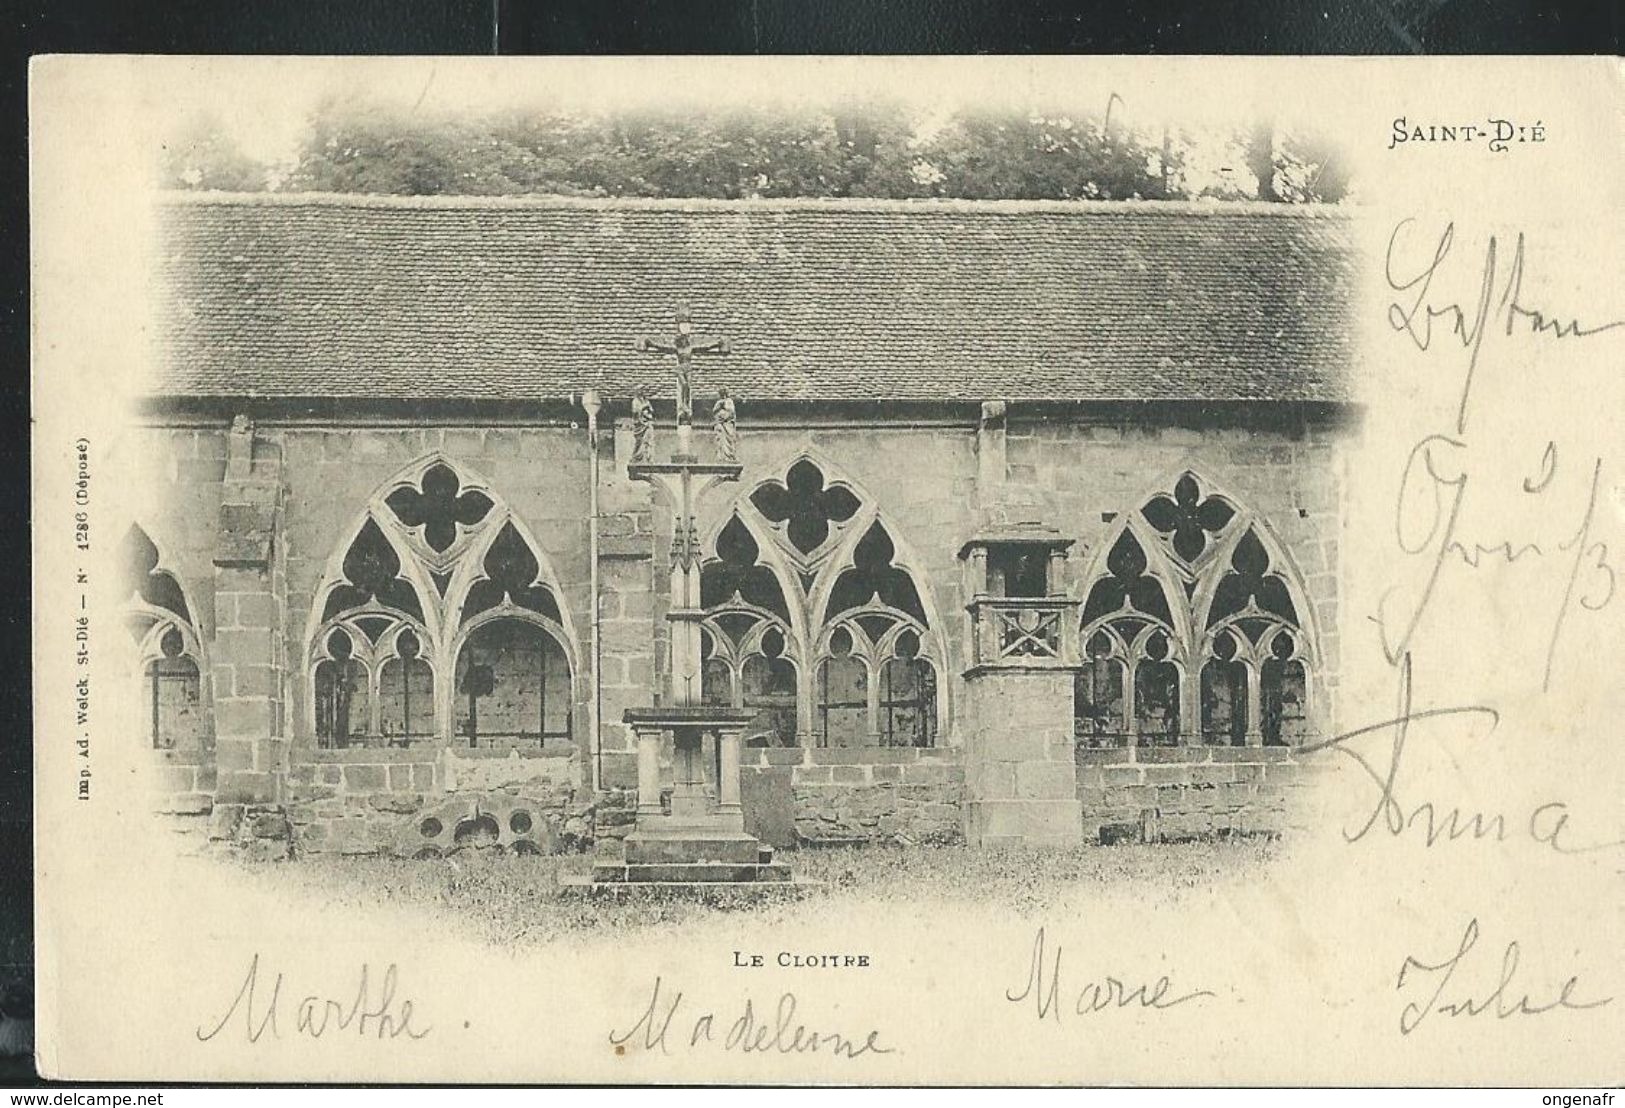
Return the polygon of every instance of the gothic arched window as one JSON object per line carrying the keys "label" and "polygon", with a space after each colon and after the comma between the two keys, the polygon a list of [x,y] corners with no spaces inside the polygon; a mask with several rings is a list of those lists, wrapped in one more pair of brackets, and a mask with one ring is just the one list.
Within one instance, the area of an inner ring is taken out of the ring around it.
{"label": "gothic arched window", "polygon": [[1082,615],[1083,665],[1075,686],[1075,726],[1079,741],[1090,745],[1165,744],[1192,741],[1225,744],[1298,742],[1309,733],[1310,638],[1299,618],[1294,583],[1271,556],[1262,522],[1229,496],[1205,488],[1201,478],[1185,472],[1168,492],[1154,495],[1121,525],[1087,594]]}
{"label": "gothic arched window", "polygon": [[763,736],[777,745],[794,745],[797,728],[798,675],[795,665],[784,655],[786,645],[783,633],[775,628],[764,633],[757,652],[745,658],[741,668],[741,707],[755,713],[749,729],[749,734]]}
{"label": "gothic arched window", "polygon": [[935,735],[936,677],[931,662],[919,657],[920,637],[911,630],[906,630],[895,637],[891,655],[880,667],[880,708],[882,723],[880,732],[883,745],[926,747],[932,745]]}
{"label": "gothic arched window", "polygon": [[343,628],[334,628],[327,637],[315,670],[316,734],[319,746],[342,749],[351,745],[353,740],[364,738],[370,730],[369,675],[365,663],[355,656],[355,641],[351,633]]}
{"label": "gothic arched window", "polygon": [[746,741],[780,746],[808,741],[830,746],[898,745],[929,746],[936,742],[942,698],[937,679],[943,653],[914,573],[899,562],[898,547],[874,504],[808,457],[790,464],[783,478],[768,480],[737,501],[712,542],[713,553],[702,569],[702,602],[706,610],[706,660],[702,676],[707,701],[724,703],[720,689],[728,689],[729,703],[756,713]]}
{"label": "gothic arched window", "polygon": [[1308,731],[1308,685],[1306,642],[1288,578],[1277,568],[1256,529],[1249,525],[1236,541],[1212,589],[1204,622],[1205,669],[1215,669],[1214,697],[1204,696],[1203,736],[1207,741],[1239,745],[1252,741],[1276,746],[1303,740]]}
{"label": "gothic arched window", "polygon": [[840,626],[829,637],[825,655],[819,663],[819,745],[826,747],[852,747],[873,745],[869,711],[869,669],[863,658],[854,654],[854,643],[850,629]]}
{"label": "gothic arched window", "polygon": [[380,731],[385,741],[393,745],[408,745],[415,741],[433,738],[435,733],[435,684],[433,668],[422,655],[422,642],[410,627],[402,627],[393,638],[391,654],[383,659],[380,666],[378,698]]}
{"label": "gothic arched window", "polygon": [[1086,659],[1074,685],[1074,731],[1080,740],[1091,746],[1127,745],[1134,738],[1140,745],[1176,743],[1180,732],[1182,687],[1181,672],[1176,662],[1178,637],[1168,594],[1161,579],[1151,572],[1147,551],[1133,530],[1124,527],[1108,550],[1103,574],[1093,583],[1085,600],[1082,619]]}
{"label": "gothic arched window", "polygon": [[135,642],[147,711],[147,742],[153,749],[199,752],[211,746],[209,705],[205,696],[200,646],[187,600],[176,576],[161,566],[159,550],[140,525],[131,525],[121,542],[118,561],[125,597],[124,620]]}
{"label": "gothic arched window", "polygon": [[320,746],[399,745],[448,740],[466,743],[545,744],[572,739],[571,640],[550,569],[518,518],[489,488],[448,461],[436,457],[416,464],[374,496],[318,597],[312,635],[311,672],[315,739]]}
{"label": "gothic arched window", "polygon": [[499,617],[480,624],[467,637],[458,656],[455,669],[454,735],[471,747],[488,746],[498,741],[542,745],[572,741],[571,683],[568,661],[558,641],[544,628],[526,619]]}

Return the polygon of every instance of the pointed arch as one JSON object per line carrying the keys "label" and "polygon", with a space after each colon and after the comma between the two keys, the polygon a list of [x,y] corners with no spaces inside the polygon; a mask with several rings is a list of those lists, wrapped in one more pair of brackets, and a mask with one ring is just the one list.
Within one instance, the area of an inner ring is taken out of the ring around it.
{"label": "pointed arch", "polygon": [[138,522],[132,521],[119,544],[117,560],[124,595],[123,618],[135,644],[134,676],[143,684],[149,706],[149,739],[152,749],[202,753],[213,746],[211,676],[204,646],[195,621],[195,609],[178,575],[168,568],[168,561],[158,544]]}
{"label": "pointed arch", "polygon": [[[355,647],[344,662],[364,668],[371,712],[364,729],[364,741],[411,741],[422,738],[423,693],[433,697],[433,738],[452,737],[454,676],[466,646],[479,628],[502,621],[534,628],[559,650],[563,677],[543,675],[543,683],[564,681],[569,706],[579,700],[580,646],[556,571],[529,526],[482,475],[438,450],[413,460],[379,484],[358,512],[330,559],[307,623],[306,659],[313,686],[329,662],[325,645],[332,632],[342,629]],[[316,695],[308,721],[319,742],[325,739]],[[403,703],[379,705],[382,694],[398,685]],[[406,657],[398,650],[403,634],[414,647]],[[544,741],[549,729],[544,724],[537,733]],[[414,680],[421,696],[412,704]]]}
{"label": "pointed arch", "polygon": [[[1303,653],[1313,664],[1319,664],[1319,631],[1317,615],[1303,584],[1304,580],[1296,562],[1264,517],[1245,511],[1244,526],[1237,529],[1215,560],[1215,569],[1198,586],[1192,598],[1193,624],[1199,634],[1208,635],[1221,623],[1247,618],[1249,601],[1256,602],[1260,618],[1276,618],[1300,632]],[[1226,583],[1236,577],[1261,578],[1276,585],[1267,597],[1256,595],[1247,580],[1245,589],[1232,590]],[[1229,610],[1226,600],[1244,591],[1250,594],[1235,610]],[[1256,562],[1259,552],[1265,558],[1261,567]],[[1238,554],[1243,560],[1242,567],[1235,564]]]}
{"label": "pointed arch", "polygon": [[[324,630],[349,614],[370,611],[419,620],[432,637],[440,634],[439,598],[408,546],[401,540],[398,530],[380,521],[371,502],[358,511],[330,556],[306,623],[306,653],[313,651]],[[352,572],[360,572],[365,579],[359,582],[351,579]],[[407,593],[409,589],[411,602],[403,606]],[[380,599],[378,588],[386,590]]]}
{"label": "pointed arch", "polygon": [[[755,665],[760,703],[743,704],[786,715],[783,686],[794,680],[797,741],[828,737],[831,664],[853,688],[837,698],[838,710],[862,715],[861,733],[871,741],[894,741],[899,717],[921,721],[910,744],[934,743],[938,722],[949,719],[948,682],[937,679],[947,662],[946,623],[940,616],[923,565],[869,492],[809,446],[802,446],[734,500],[707,530],[708,565],[726,563],[729,542],[736,546],[730,571],[713,571],[718,591],[708,595],[708,668],[720,685],[725,672],[735,705],[752,699],[750,666]],[[789,633],[780,656],[757,649],[772,625],[782,622]],[[764,575],[751,576],[751,569],[770,571],[786,609],[775,612]],[[837,633],[849,637],[856,650],[837,661],[830,646]],[[907,689],[896,699],[882,693],[891,688]]]}
{"label": "pointed arch", "polygon": [[[1240,497],[1192,466],[1181,466],[1148,493],[1108,531],[1090,564],[1080,621],[1084,660],[1075,695],[1075,725],[1080,736],[1115,742],[1111,727],[1120,725],[1128,741],[1145,742],[1145,695],[1155,695],[1163,714],[1161,740],[1251,743],[1281,741],[1283,720],[1308,720],[1309,671],[1317,667],[1315,619],[1295,567],[1266,521]],[[1144,688],[1139,680],[1149,648],[1165,651],[1146,606],[1150,579],[1159,583],[1168,606],[1166,656],[1149,660],[1160,686]]]}

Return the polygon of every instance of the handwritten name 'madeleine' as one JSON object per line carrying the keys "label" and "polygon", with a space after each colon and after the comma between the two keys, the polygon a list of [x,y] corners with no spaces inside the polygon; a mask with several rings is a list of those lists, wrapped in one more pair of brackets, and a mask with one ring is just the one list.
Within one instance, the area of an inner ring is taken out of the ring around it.
{"label": "handwritten name 'madeleine'", "polygon": [[[346,989],[337,997],[314,993],[303,996],[293,1008],[291,1028],[295,1035],[318,1039],[330,1034],[384,1040],[420,1040],[431,1033],[432,1027],[414,1027],[414,1001],[397,998],[398,967],[392,962],[375,983],[370,966],[362,964],[353,994]],[[260,954],[255,953],[230,1004],[216,1022],[197,1026],[197,1040],[207,1043],[221,1036],[241,1034],[245,1041],[253,1045],[265,1037],[281,1039],[286,1022],[285,974],[279,972],[266,984],[262,983]]]}
{"label": "handwritten name 'madeleine'", "polygon": [[1110,974],[1091,978],[1074,993],[1062,987],[1063,947],[1057,942],[1052,958],[1046,959],[1046,932],[1042,926],[1037,931],[1031,952],[1026,980],[1020,990],[1006,990],[1006,1001],[1018,1004],[1030,1001],[1037,1019],[1062,1022],[1063,1001],[1070,1001],[1070,1011],[1078,1017],[1127,1009],[1138,1011],[1161,1011],[1215,996],[1214,992],[1203,988],[1179,993],[1167,975],[1160,976],[1154,983],[1134,983]]}
{"label": "handwritten name 'madeleine'", "polygon": [[608,1040],[617,1055],[624,1055],[629,1049],[669,1055],[674,1047],[682,1051],[709,1048],[744,1054],[792,1055],[797,1054],[819,1054],[842,1060],[898,1053],[896,1049],[883,1043],[879,1029],[852,1032],[815,1029],[798,1017],[799,999],[793,992],[783,992],[772,1006],[758,1010],[753,1000],[747,997],[740,1008],[721,1013],[714,1010],[701,1010],[690,1018],[693,1008],[684,1006],[685,995],[680,989],[668,998],[662,996],[663,978],[656,976],[647,1005],[625,1033],[611,1030]]}

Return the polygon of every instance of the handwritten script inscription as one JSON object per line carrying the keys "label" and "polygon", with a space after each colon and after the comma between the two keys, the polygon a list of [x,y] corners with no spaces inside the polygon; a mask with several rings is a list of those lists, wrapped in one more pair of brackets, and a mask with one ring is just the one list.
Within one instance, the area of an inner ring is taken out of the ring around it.
{"label": "handwritten script inscription", "polygon": [[1528,989],[1515,983],[1520,970],[1521,946],[1517,940],[1509,941],[1503,950],[1499,972],[1491,988],[1481,975],[1478,984],[1470,987],[1455,980],[1481,937],[1477,918],[1468,922],[1454,953],[1441,961],[1429,962],[1407,955],[1399,971],[1396,988],[1402,994],[1419,996],[1403,1005],[1399,1023],[1402,1034],[1409,1035],[1433,1014],[1452,1017],[1489,1016],[1502,1021],[1516,1016],[1539,1016],[1562,1009],[1581,1011],[1605,1006],[1614,999],[1608,996],[1583,999],[1575,995],[1583,992],[1578,974],[1572,974],[1558,986],[1536,991],[1539,999]]}
{"label": "handwritten script inscription", "polygon": [[1134,983],[1110,974],[1091,978],[1074,992],[1062,986],[1063,947],[1057,942],[1052,958],[1046,960],[1046,932],[1040,926],[1033,942],[1026,979],[1020,991],[1006,990],[1006,1001],[1018,1004],[1031,1000],[1036,1018],[1062,1022],[1063,1010],[1069,1008],[1073,1015],[1083,1016],[1126,1009],[1159,1011],[1217,995],[1205,989],[1177,993],[1169,976],[1161,976],[1155,983]]}
{"label": "handwritten script inscription", "polygon": [[[361,967],[353,994],[347,990],[338,998],[308,993],[293,1007],[293,1034],[318,1039],[328,1034],[389,1040],[404,1037],[410,1040],[424,1039],[433,1029],[413,1027],[414,1005],[410,999],[397,1000],[398,968],[391,962],[375,987],[368,964]],[[229,1031],[240,1032],[247,1043],[254,1044],[267,1035],[274,1039],[281,1039],[284,1025],[285,974],[278,972],[268,986],[262,986],[260,955],[256,952],[230,1005],[214,1024],[198,1026],[196,1036],[205,1043]]]}
{"label": "handwritten script inscription", "polygon": [[798,1019],[799,1000],[794,992],[783,992],[773,1006],[759,1010],[748,997],[737,1013],[702,1010],[691,1018],[692,1006],[684,1007],[685,994],[680,990],[668,999],[662,996],[663,978],[656,976],[648,1004],[626,1033],[609,1032],[609,1041],[619,1054],[630,1048],[670,1055],[674,1044],[680,1051],[708,1047],[743,1054],[822,1054],[842,1060],[896,1053],[895,1049],[882,1044],[878,1028],[854,1033],[815,1029]]}

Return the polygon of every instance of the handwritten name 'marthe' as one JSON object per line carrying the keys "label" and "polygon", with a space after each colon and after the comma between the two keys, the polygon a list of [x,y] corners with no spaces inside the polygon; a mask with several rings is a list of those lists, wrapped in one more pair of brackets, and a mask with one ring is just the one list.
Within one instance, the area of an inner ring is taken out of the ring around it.
{"label": "handwritten name 'marthe'", "polygon": [[[295,1035],[318,1040],[328,1034],[385,1040],[419,1040],[430,1034],[432,1027],[414,1027],[414,1001],[398,997],[398,967],[392,962],[375,982],[370,965],[361,965],[353,992],[346,987],[336,995],[320,992],[306,994],[293,1005],[292,1030]],[[255,1044],[265,1037],[280,1039],[288,1022],[285,1008],[293,990],[284,993],[285,975],[279,971],[267,984],[262,983],[260,954],[254,954],[232,1000],[216,1021],[199,1025],[195,1033],[201,1042],[210,1042],[224,1035],[240,1035],[248,1044]]]}

